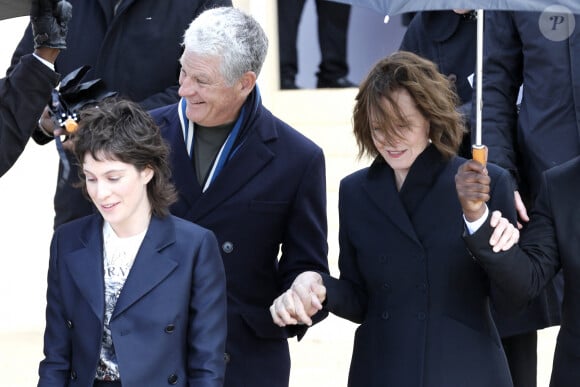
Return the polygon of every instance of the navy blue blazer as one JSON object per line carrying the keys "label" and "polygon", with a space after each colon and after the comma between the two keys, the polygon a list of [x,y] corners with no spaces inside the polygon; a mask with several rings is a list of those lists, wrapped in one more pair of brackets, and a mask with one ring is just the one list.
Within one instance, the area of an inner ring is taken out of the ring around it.
{"label": "navy blue blazer", "polygon": [[[360,324],[355,334],[348,386],[357,387],[418,387],[468,386],[473,387],[512,387],[508,366],[490,310],[490,298],[500,306],[507,305],[482,269],[470,256],[462,237],[464,222],[454,183],[454,177],[458,168],[465,160],[458,157],[448,162],[443,160],[432,145],[422,153],[414,163],[400,191],[396,189],[393,171],[380,156],[369,168],[360,170],[342,180],[339,193],[340,247],[339,265],[340,279],[324,276],[324,283],[327,288],[326,308],[337,315]],[[492,179],[490,206],[515,219],[509,173],[489,164],[488,169]]]}
{"label": "navy blue blazer", "polygon": [[175,104],[152,112],[172,150],[172,167],[174,180],[179,192],[179,200],[172,208],[173,214],[195,222],[213,231],[218,239],[226,272],[228,296],[228,324],[226,386],[271,387],[288,387],[290,362],[287,338],[304,332],[305,328],[280,328],[273,323],[269,310],[272,301],[290,286],[296,276],[307,269],[328,273],[327,258],[326,188],[324,157],[322,150],[311,141],[274,116],[262,106],[258,91],[254,89],[244,106],[246,114],[236,146],[237,150],[208,189],[203,193],[197,180],[193,163],[187,153]]}
{"label": "navy blue blazer", "polygon": [[[169,384],[187,386],[221,387],[225,373],[226,304],[225,277],[215,237],[211,232],[191,223],[172,216],[164,218],[153,217],[118,300],[110,324],[123,386],[161,386]],[[39,370],[39,386],[92,386],[99,358],[104,322],[104,291],[102,219],[101,215],[90,215],[59,227],[53,236],[48,278],[46,325],[44,340],[44,357]]]}

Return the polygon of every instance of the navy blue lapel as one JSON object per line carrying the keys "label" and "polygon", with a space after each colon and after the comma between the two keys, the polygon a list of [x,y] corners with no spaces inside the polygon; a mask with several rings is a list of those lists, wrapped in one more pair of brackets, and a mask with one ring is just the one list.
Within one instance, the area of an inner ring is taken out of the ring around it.
{"label": "navy blue lapel", "polygon": [[392,170],[379,156],[367,171],[367,179],[364,180],[363,187],[374,204],[390,219],[394,226],[398,228],[412,240],[418,243],[420,243],[412,223],[399,197],[399,193],[396,188],[395,178]]}
{"label": "navy blue lapel", "polygon": [[165,124],[161,126],[163,136],[170,145],[171,149],[172,178],[179,192],[182,201],[185,201],[190,208],[197,200],[202,193],[201,187],[197,180],[192,162],[187,152],[185,143],[177,110],[178,106],[176,103],[164,115]]}
{"label": "navy blue lapel", "polygon": [[116,12],[115,17],[117,17],[123,13],[124,13],[126,9],[130,7],[136,0],[121,0]]}
{"label": "navy blue lapel", "polygon": [[210,212],[241,189],[246,184],[254,178],[275,156],[268,143],[277,139],[276,123],[271,114],[262,114],[258,111],[261,107],[257,90],[246,104],[248,113],[235,146],[237,150],[230,160],[226,164],[216,179],[203,194],[196,177],[194,167],[187,153],[178,113],[178,103],[163,113],[161,125],[162,135],[171,145],[172,177],[179,192],[181,201],[187,204],[187,210],[179,211],[179,216],[196,221]]}
{"label": "navy blue lapel", "polygon": [[64,260],[69,271],[78,288],[99,320],[102,321],[104,316],[104,288],[103,255],[102,218],[98,215],[94,215],[89,223],[80,232],[80,238],[84,248],[75,251],[62,258]]}
{"label": "navy blue lapel", "polygon": [[175,229],[170,217],[162,218],[152,217],[150,225],[125,283],[118,299],[111,319],[113,319],[124,311],[154,288],[174,271],[178,266],[178,262],[167,255],[163,254],[162,250],[169,245],[175,243]]}
{"label": "navy blue lapel", "polygon": [[110,22],[110,19],[111,21],[113,15],[112,0],[98,0],[98,2],[101,7],[107,21]]}
{"label": "navy blue lapel", "polygon": [[275,156],[259,132],[254,132],[249,134],[244,143],[238,151],[226,165],[216,179],[191,207],[187,217],[189,219],[199,219],[213,210],[223,202],[238,192],[241,188],[255,177]]}

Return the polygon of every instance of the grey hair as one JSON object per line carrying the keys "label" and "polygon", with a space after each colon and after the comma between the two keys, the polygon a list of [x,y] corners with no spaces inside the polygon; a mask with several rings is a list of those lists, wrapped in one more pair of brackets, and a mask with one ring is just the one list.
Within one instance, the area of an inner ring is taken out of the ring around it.
{"label": "grey hair", "polygon": [[219,7],[204,11],[196,18],[192,22],[185,32],[183,44],[185,52],[191,52],[203,56],[219,56],[221,60],[221,73],[230,87],[247,71],[252,71],[258,76],[264,62],[268,46],[268,38],[260,25],[253,17],[234,7]]}

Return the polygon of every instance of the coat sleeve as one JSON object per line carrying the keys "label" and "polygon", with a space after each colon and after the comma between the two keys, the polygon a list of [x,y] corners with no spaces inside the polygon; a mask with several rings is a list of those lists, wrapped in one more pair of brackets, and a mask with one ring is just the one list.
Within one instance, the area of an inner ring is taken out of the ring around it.
{"label": "coat sleeve", "polygon": [[188,385],[204,387],[219,387],[223,385],[225,372],[225,363],[224,358],[227,329],[226,298],[226,283],[225,272],[217,241],[213,233],[207,231],[201,242],[201,246],[197,255],[190,301],[190,320],[188,336],[188,369],[189,381]]}
{"label": "coat sleeve", "polygon": [[[512,225],[517,226],[517,214],[513,197],[513,187],[509,173],[504,169],[492,164],[488,164],[488,168],[491,179],[490,200],[487,204],[490,212],[498,210]],[[503,311],[507,313],[513,312],[514,306],[510,301],[510,297],[506,296],[501,286],[497,286],[493,278],[491,278],[490,285],[490,293],[493,304],[498,311]]]}
{"label": "coat sleeve", "polygon": [[544,177],[539,195],[527,227],[523,233],[519,244],[504,252],[494,253],[491,249],[488,242],[493,230],[488,221],[474,235],[463,235],[468,247],[474,257],[486,271],[494,283],[509,299],[512,304],[520,308],[524,307],[541,292],[545,285],[551,280],[561,267],[554,223],[552,204],[549,195],[547,180]]}
{"label": "coat sleeve", "polygon": [[422,19],[420,14],[417,14],[411,21],[408,26],[403,37],[400,45],[399,50],[412,52],[422,56],[419,43],[423,28]]}
{"label": "coat sleeve", "polygon": [[46,323],[44,335],[44,358],[41,362],[39,368],[39,387],[65,386],[69,383],[70,376],[72,352],[71,349],[71,335],[70,330],[65,323],[67,320],[65,316],[62,293],[60,285],[58,247],[58,230],[53,237],[50,249],[50,257],[48,275],[46,317]]}
{"label": "coat sleeve", "polygon": [[[517,99],[523,76],[523,57],[521,40],[511,12],[497,12],[491,11],[485,13],[484,51],[483,64],[482,97],[483,101],[482,120],[482,140],[489,150],[489,161],[499,165],[509,171],[517,182],[518,177],[517,172],[516,136],[517,128]],[[472,106],[472,118],[477,107]],[[475,121],[470,127],[475,127]]]}
{"label": "coat sleeve", "polygon": [[349,200],[346,194],[345,182],[341,182],[339,193],[339,245],[340,249],[339,260],[340,279],[336,279],[327,275],[323,277],[324,284],[327,289],[327,298],[325,304],[325,308],[336,315],[356,323],[362,323],[367,309],[368,297],[365,290],[364,282],[356,261],[356,252],[350,241],[345,213],[346,208],[357,205]]}
{"label": "coat sleeve", "polygon": [[[279,263],[279,282],[282,289],[288,289],[298,274],[307,271],[315,271],[321,273],[329,273],[327,257],[328,253],[327,236],[326,197],[326,184],[324,154],[318,147],[304,169],[298,189],[288,217],[282,248],[282,253]],[[314,323],[321,321],[328,313],[317,313],[313,319]],[[301,337],[304,332],[304,327],[299,327],[295,332]]]}
{"label": "coat sleeve", "polygon": [[282,254],[279,265],[279,270],[283,277],[283,289],[289,288],[297,275],[308,270],[328,273],[328,267],[327,256],[328,252],[327,241],[326,194],[326,183],[324,155],[322,149],[318,148],[305,165],[288,219],[284,239],[282,245]]}
{"label": "coat sleeve", "polygon": [[32,133],[37,126],[37,122],[49,100],[52,91],[57,84],[59,76],[45,65],[31,55],[25,55],[14,68],[10,75],[4,79],[0,80],[0,176],[7,172],[10,167],[14,164],[23,151]]}

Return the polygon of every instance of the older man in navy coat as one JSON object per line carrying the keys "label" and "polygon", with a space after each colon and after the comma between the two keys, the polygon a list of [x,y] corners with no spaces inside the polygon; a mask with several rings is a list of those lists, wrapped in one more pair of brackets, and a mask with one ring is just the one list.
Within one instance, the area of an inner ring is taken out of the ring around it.
{"label": "older man in navy coat", "polygon": [[267,51],[267,39],[263,30],[253,18],[234,8],[225,7],[206,11],[195,19],[185,34],[179,92],[182,97],[181,102],[151,112],[171,145],[174,179],[181,198],[171,209],[174,214],[197,223],[213,231],[218,238],[226,272],[228,296],[228,337],[226,347],[227,369],[225,387],[288,387],[290,364],[287,337],[304,335],[305,326],[287,329],[276,326],[271,320],[268,307],[283,290],[288,288],[298,274],[307,270],[328,272],[327,262],[325,169],[323,151],[308,139],[271,114],[262,104],[256,81]]}

